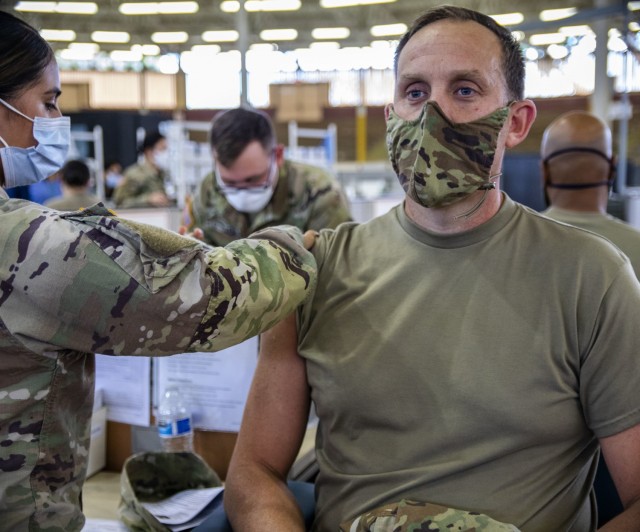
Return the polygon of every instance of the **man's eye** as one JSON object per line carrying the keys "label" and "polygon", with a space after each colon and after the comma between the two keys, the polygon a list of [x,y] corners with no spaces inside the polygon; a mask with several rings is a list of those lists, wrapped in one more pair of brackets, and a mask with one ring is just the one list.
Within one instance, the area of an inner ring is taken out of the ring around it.
{"label": "man's eye", "polygon": [[471,96],[471,95],[475,94],[475,92],[472,88],[468,87],[465,87],[458,89],[459,94],[463,96]]}
{"label": "man's eye", "polygon": [[56,104],[54,103],[47,102],[46,104],[45,102],[45,108],[49,111],[58,111],[58,108]]}
{"label": "man's eye", "polygon": [[412,99],[418,99],[424,96],[424,91],[416,89],[408,91],[407,96]]}

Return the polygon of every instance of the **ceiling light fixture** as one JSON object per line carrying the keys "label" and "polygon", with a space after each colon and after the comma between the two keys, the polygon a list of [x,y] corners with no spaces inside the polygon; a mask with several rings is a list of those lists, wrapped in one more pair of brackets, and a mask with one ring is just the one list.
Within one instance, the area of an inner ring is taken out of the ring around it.
{"label": "ceiling light fixture", "polygon": [[100,49],[99,45],[95,43],[87,43],[73,42],[68,45],[68,49],[76,50],[80,51],[80,50],[88,52],[90,51],[96,54]]}
{"label": "ceiling light fixture", "polygon": [[191,51],[198,54],[208,54],[215,55],[221,51],[221,46],[214,44],[207,45],[195,45],[191,47]]}
{"label": "ceiling light fixture", "polygon": [[14,10],[24,12],[32,12],[51,13],[55,13],[57,2],[49,2],[27,1],[20,1],[15,5]]}
{"label": "ceiling light fixture", "polygon": [[316,50],[335,50],[340,49],[341,46],[339,42],[333,41],[325,41],[321,42],[313,42],[309,44],[309,49]]}
{"label": "ceiling light fixture", "polygon": [[94,2],[51,2],[47,1],[43,2],[35,1],[20,1],[14,6],[15,11],[28,12],[53,13],[91,15],[98,12],[98,5]]}
{"label": "ceiling light fixture", "polygon": [[579,36],[590,35],[594,34],[593,30],[587,25],[576,25],[574,26],[566,26],[560,27],[558,31],[563,34],[567,36]]}
{"label": "ceiling light fixture", "polygon": [[96,53],[88,49],[80,49],[68,47],[70,48],[60,50],[59,55],[62,59],[69,61],[90,61],[95,57]]}
{"label": "ceiling light fixture", "polygon": [[254,43],[249,46],[249,50],[256,52],[272,52],[277,50],[277,46],[271,43]]}
{"label": "ceiling light fixture", "polygon": [[239,37],[239,33],[234,30],[214,30],[203,32],[201,38],[206,42],[233,42],[237,41]]}
{"label": "ceiling light fixture", "polygon": [[158,12],[163,15],[170,14],[191,14],[195,13],[199,11],[199,6],[198,2],[194,1],[184,1],[180,2],[158,2]]}
{"label": "ceiling light fixture", "polygon": [[549,33],[545,34],[535,34],[530,36],[529,41],[532,46],[544,46],[552,44],[562,44],[566,40],[567,36],[566,34],[558,33]]}
{"label": "ceiling light fixture", "polygon": [[344,39],[350,36],[350,30],[345,27],[335,27],[333,28],[316,28],[312,30],[312,35],[313,39],[319,40],[326,39]]}
{"label": "ceiling light fixture", "polygon": [[56,13],[67,14],[73,14],[92,15],[98,12],[98,5],[94,2],[58,2],[56,8]]}
{"label": "ceiling light fixture", "polygon": [[95,31],[91,33],[91,38],[94,42],[105,43],[128,43],[130,39],[130,34],[126,32],[110,31]]}
{"label": "ceiling light fixture", "polygon": [[567,18],[576,14],[578,10],[574,7],[566,7],[568,8],[550,9],[544,10],[539,13],[539,17],[541,21],[554,21],[563,19]]}
{"label": "ceiling light fixture", "polygon": [[404,34],[408,29],[406,24],[399,23],[399,24],[376,25],[371,27],[370,32],[372,36],[376,37],[395,36]]}
{"label": "ceiling light fixture", "polygon": [[137,62],[142,61],[142,53],[129,50],[115,50],[109,53],[111,60],[119,62]]}
{"label": "ceiling light fixture", "polygon": [[161,44],[178,44],[185,43],[189,38],[188,32],[182,31],[176,31],[174,32],[154,32],[151,36],[151,40],[156,43]]}
{"label": "ceiling light fixture", "polygon": [[221,11],[228,13],[235,13],[239,11],[240,7],[240,2],[235,0],[231,0],[227,1],[223,1],[220,5]]}
{"label": "ceiling light fixture", "polygon": [[131,46],[131,51],[138,52],[146,56],[155,56],[159,55],[161,51],[159,46],[152,44],[146,44],[144,45],[136,44]]}
{"label": "ceiling light fixture", "polygon": [[40,34],[46,41],[74,41],[76,38],[76,34],[74,30],[70,30],[46,29],[40,30]]}
{"label": "ceiling light fixture", "polygon": [[490,16],[499,24],[505,26],[510,26],[520,24],[524,21],[524,15],[518,11],[513,13],[499,14]]}
{"label": "ceiling light fixture", "polygon": [[299,10],[301,6],[300,0],[246,0],[244,6],[246,11],[250,12],[269,11],[292,11]]}
{"label": "ceiling light fixture", "polygon": [[324,8],[336,8],[369,5],[389,3],[393,3],[397,0],[320,0],[320,6]]}
{"label": "ceiling light fixture", "polygon": [[199,4],[195,1],[177,1],[175,2],[129,2],[120,4],[119,9],[120,13],[127,15],[149,15],[160,14],[164,15],[171,14],[189,14],[196,13],[199,9]]}
{"label": "ceiling light fixture", "polygon": [[296,39],[298,35],[297,30],[293,29],[268,29],[260,32],[260,38],[265,41],[291,41]]}

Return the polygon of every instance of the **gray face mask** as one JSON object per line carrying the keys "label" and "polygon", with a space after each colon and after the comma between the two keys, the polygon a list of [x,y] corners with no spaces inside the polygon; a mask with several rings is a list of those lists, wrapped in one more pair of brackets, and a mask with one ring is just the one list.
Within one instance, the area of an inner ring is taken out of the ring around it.
{"label": "gray face mask", "polygon": [[0,136],[0,142],[5,146],[0,149],[0,158],[4,172],[5,188],[8,188],[36,183],[43,180],[59,171],[62,167],[66,159],[70,143],[70,117],[49,118],[41,117],[30,118],[0,98],[0,103],[12,111],[33,123],[33,135],[38,145],[27,148],[9,146],[7,142]]}

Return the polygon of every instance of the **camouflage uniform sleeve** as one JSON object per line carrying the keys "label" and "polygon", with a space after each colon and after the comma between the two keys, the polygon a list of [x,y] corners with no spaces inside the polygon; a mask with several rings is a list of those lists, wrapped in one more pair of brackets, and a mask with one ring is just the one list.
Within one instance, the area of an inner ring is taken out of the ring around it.
{"label": "camouflage uniform sleeve", "polygon": [[30,349],[39,353],[62,349],[124,355],[166,355],[183,352],[219,350],[259,334],[293,311],[315,286],[316,266],[313,256],[303,248],[301,231],[290,227],[264,231],[256,238],[237,241],[224,248],[213,248],[195,240],[163,230],[111,216],[102,206],[96,206],[82,212],[60,213],[28,203],[22,209],[4,214],[3,222],[11,228],[8,243],[3,251],[2,266],[10,273],[0,285],[0,316],[11,333]]}
{"label": "camouflage uniform sleeve", "polygon": [[323,172],[323,179],[318,180],[322,186],[318,187],[322,193],[317,193],[312,199],[312,205],[308,223],[308,229],[318,231],[324,228],[334,228],[344,222],[352,220],[346,197],[340,185],[331,175]]}
{"label": "camouflage uniform sleeve", "polygon": [[409,532],[423,530],[460,530],[480,532],[519,532],[518,528],[511,524],[497,521],[482,513],[446,507],[426,502],[404,499],[398,502],[384,504],[353,519],[340,524],[340,532]]}

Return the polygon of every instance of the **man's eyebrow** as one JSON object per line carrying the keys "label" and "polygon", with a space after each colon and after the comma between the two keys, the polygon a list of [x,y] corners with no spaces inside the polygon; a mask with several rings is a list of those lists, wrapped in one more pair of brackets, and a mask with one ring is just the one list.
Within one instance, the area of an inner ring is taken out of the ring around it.
{"label": "man's eyebrow", "polygon": [[405,73],[399,76],[398,75],[398,79],[403,81],[405,82],[424,81],[424,76],[418,73]]}
{"label": "man's eyebrow", "polygon": [[[256,174],[252,176],[248,176],[241,179],[237,181],[234,182],[238,183],[242,183],[259,180],[260,179],[264,176],[264,173],[260,174]],[[231,183],[233,181],[230,181],[224,177],[220,176],[223,182],[227,183]]]}
{"label": "man's eyebrow", "polygon": [[[468,79],[474,81],[486,79],[485,73],[479,69],[464,69],[451,72],[447,75],[454,80],[461,80]],[[426,76],[424,74],[416,72],[407,72],[397,77],[404,82],[426,82]]]}
{"label": "man's eyebrow", "polygon": [[52,95],[56,97],[56,98],[60,96],[62,93],[61,89],[57,87],[55,87],[50,89],[45,92],[45,95]]}
{"label": "man's eyebrow", "polygon": [[481,79],[486,79],[486,75],[478,69],[466,69],[464,70],[456,71],[452,73],[452,78],[458,80],[468,79],[474,81]]}

